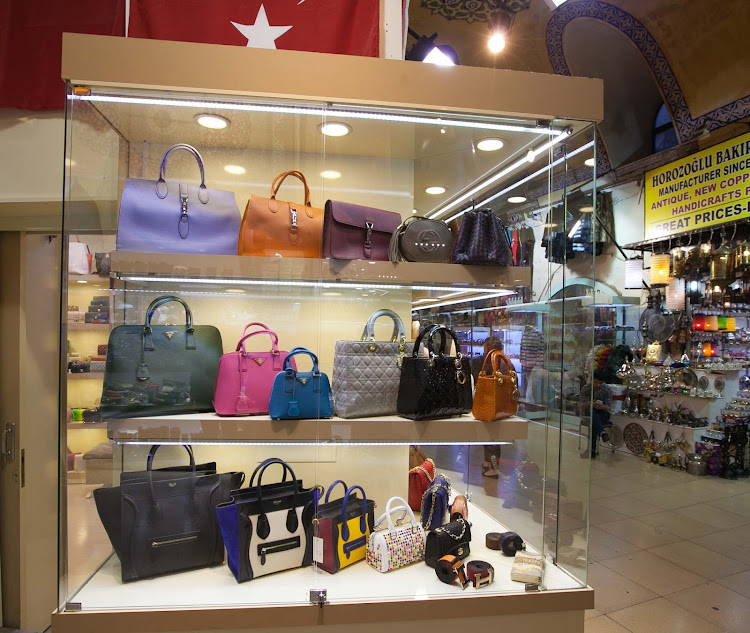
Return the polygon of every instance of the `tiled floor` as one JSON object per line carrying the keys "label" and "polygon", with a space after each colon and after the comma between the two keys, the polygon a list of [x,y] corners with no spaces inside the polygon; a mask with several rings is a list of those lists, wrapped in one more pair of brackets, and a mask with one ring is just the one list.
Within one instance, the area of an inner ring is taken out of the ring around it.
{"label": "tiled floor", "polygon": [[595,590],[595,609],[587,613],[585,633],[746,633],[750,626],[750,480],[730,481],[714,478],[699,478],[647,464],[641,459],[618,453],[600,455],[592,464],[589,566],[589,583]]}

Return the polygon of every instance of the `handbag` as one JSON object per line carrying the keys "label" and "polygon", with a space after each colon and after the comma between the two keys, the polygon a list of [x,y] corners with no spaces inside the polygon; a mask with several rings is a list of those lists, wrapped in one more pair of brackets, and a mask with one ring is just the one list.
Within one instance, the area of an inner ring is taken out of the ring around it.
{"label": "handbag", "polygon": [[[335,347],[333,370],[333,391],[335,403],[336,415],[343,418],[355,418],[382,415],[394,415],[397,411],[397,402],[402,360],[406,354],[411,352],[411,344],[406,343],[403,323],[396,313],[390,310],[382,309],[373,313],[368,319],[359,341],[337,341]],[[390,342],[376,342],[374,336],[374,323],[380,316],[386,316],[393,320],[394,326]]]}
{"label": "handbag", "polygon": [[[369,536],[366,554],[366,560],[369,565],[380,572],[388,572],[424,560],[425,546],[425,533],[423,528],[416,520],[412,511],[401,497],[392,497],[387,503],[385,512],[376,522],[375,529]],[[409,515],[411,522],[407,525],[394,526],[391,514],[402,510]],[[385,529],[377,530],[377,528],[384,520],[388,522]]]}
{"label": "handbag", "polygon": [[510,266],[512,262],[512,256],[505,226],[492,209],[466,210],[461,224],[453,251],[453,263],[460,264]]}
{"label": "handbag", "polygon": [[[239,238],[237,244],[237,255],[276,257],[320,258],[323,232],[323,210],[311,207],[309,187],[304,176],[300,171],[294,170],[280,173],[272,182],[270,199],[252,195],[247,204],[239,231]],[[293,176],[301,180],[304,186],[304,204],[300,205],[276,200],[277,193],[286,176]]]}
{"label": "handbag", "polygon": [[438,474],[429,485],[422,497],[420,506],[421,510],[421,525],[426,529],[431,530],[441,526],[445,523],[449,515],[449,500],[451,488],[449,479],[443,474]]}
{"label": "handbag", "polygon": [[[289,352],[282,365],[283,371],[275,375],[269,403],[269,414],[272,419],[302,419],[329,418],[333,416],[333,399],[328,376],[319,370],[317,356],[307,349],[302,347],[296,347]],[[293,357],[300,354],[305,354],[310,356],[313,362],[313,369],[309,372],[298,372],[292,365]]]}
{"label": "handbag", "polygon": [[111,271],[111,258],[109,252],[96,252],[95,255],[95,261],[96,271],[98,275],[105,276],[109,276]]}
{"label": "handbag", "polygon": [[415,467],[409,470],[408,487],[408,504],[411,509],[415,511],[420,511],[423,497],[425,492],[435,477],[435,465],[432,459],[426,458],[422,464]]}
{"label": "handbag", "polygon": [[198,474],[192,451],[186,447],[190,458],[190,472],[154,471],[152,467],[158,445],[152,447],[148,457],[145,477],[127,478],[118,487],[94,489],[94,497],[98,513],[121,564],[122,581],[126,582],[183,571],[223,564],[224,559],[223,543],[214,508],[229,499],[231,490],[242,483],[243,473]]}
{"label": "handbag", "polygon": [[[206,187],[205,171],[201,155],[193,146],[181,143],[169,148],[161,159],[158,181],[130,178],[126,180],[120,205],[116,242],[116,250],[127,252],[153,252],[194,254],[234,255],[236,251],[236,242],[240,224],[239,210],[233,192]],[[166,167],[169,156],[177,150],[189,151],[199,165],[201,181],[199,187],[182,183],[166,182]]]}
{"label": "handbag", "polygon": [[[327,572],[333,574],[348,566],[365,558],[367,541],[374,525],[374,501],[368,500],[362,487],[354,486],[347,488],[345,483],[339,480],[330,486],[326,494],[325,504],[319,506],[317,512],[317,536],[322,540],[323,550],[322,560],[318,560],[318,566]],[[332,488],[338,484],[343,484],[346,489],[344,497],[333,502],[328,502],[328,496]],[[356,491],[361,493],[362,499],[357,498]]]}
{"label": "handbag", "polygon": [[390,261],[395,262],[405,261],[412,262],[437,263],[444,262],[450,258],[453,245],[453,237],[450,229],[444,221],[412,216],[399,225],[393,233],[391,239],[388,253]]}
{"label": "handbag", "polygon": [[328,200],[325,205],[323,233],[323,257],[344,260],[388,261],[388,253],[391,236],[401,222],[400,214],[383,210],[343,202]]}
{"label": "handbag", "polygon": [[[120,325],[110,332],[100,407],[102,418],[127,417],[205,412],[211,411],[217,370],[222,351],[221,334],[214,326],[194,325],[190,308],[183,300],[175,296],[162,296],[153,300],[146,311],[144,325]],[[173,300],[185,307],[186,325],[150,325],[155,309]]]}
{"label": "handbag", "polygon": [[[266,575],[312,564],[311,532],[314,510],[315,488],[305,488],[287,463],[277,458],[270,458],[261,463],[252,475],[248,488],[231,492],[231,500],[217,506],[216,512],[227,553],[228,565],[238,582],[244,582]],[[281,465],[285,474],[281,483],[262,484],[265,471],[276,464]],[[291,476],[291,481],[286,480],[287,473]]]}
{"label": "handbag", "polygon": [[[278,350],[278,336],[272,330],[264,329],[246,333],[251,324],[245,328],[235,351],[223,355],[219,361],[213,405],[216,413],[221,416],[268,414],[269,400],[275,376],[281,371],[288,352]],[[267,352],[246,352],[245,344],[248,339],[259,334],[267,334],[271,339],[271,350]],[[292,359],[291,366],[296,370],[296,365]]]}
{"label": "handbag", "polygon": [[92,257],[88,246],[80,241],[77,236],[75,242],[69,241],[68,250],[68,274],[88,275],[91,269]]}
{"label": "handbag", "polygon": [[[440,351],[436,354],[432,344],[435,334],[447,335],[453,339],[458,350],[459,344],[454,332],[445,326],[426,326],[420,333],[414,345],[412,355],[404,358],[402,364],[397,401],[397,411],[401,416],[415,420],[461,415],[470,411],[472,407],[471,374],[469,361],[457,350],[457,357],[445,356],[445,339],[441,341]],[[419,344],[426,338],[429,357],[418,357]]]}
{"label": "handbag", "polygon": [[[517,402],[519,398],[519,393],[517,383],[517,375],[510,360],[500,350],[491,350],[486,356],[477,380],[473,401],[472,413],[477,420],[488,421],[503,419],[515,415],[517,411]],[[501,363],[505,364],[506,373],[501,372]],[[487,363],[491,364],[492,372],[487,372]]]}
{"label": "handbag", "polygon": [[447,555],[455,556],[461,560],[470,554],[471,526],[463,517],[432,530],[426,537],[425,550],[425,563],[430,567],[435,568],[439,559]]}

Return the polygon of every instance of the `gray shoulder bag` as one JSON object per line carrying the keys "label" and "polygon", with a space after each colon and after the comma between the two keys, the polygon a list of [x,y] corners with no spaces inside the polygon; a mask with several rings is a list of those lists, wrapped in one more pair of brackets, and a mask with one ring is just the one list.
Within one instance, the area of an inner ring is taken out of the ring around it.
{"label": "gray shoulder bag", "polygon": [[[395,312],[385,309],[374,312],[369,318],[359,341],[336,341],[332,380],[336,416],[344,418],[356,418],[383,415],[395,415],[400,378],[401,362],[404,355],[410,355],[414,344],[406,343],[403,323]],[[374,326],[376,319],[385,315],[395,322],[390,342],[376,342],[374,338]]]}

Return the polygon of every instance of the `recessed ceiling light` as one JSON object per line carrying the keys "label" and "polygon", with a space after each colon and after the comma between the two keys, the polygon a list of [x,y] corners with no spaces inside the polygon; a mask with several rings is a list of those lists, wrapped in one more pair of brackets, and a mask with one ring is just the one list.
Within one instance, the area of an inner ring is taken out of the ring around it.
{"label": "recessed ceiling light", "polygon": [[89,282],[86,280],[77,280],[77,283],[83,284],[87,284]]}
{"label": "recessed ceiling light", "polygon": [[535,154],[534,150],[529,150],[527,154],[526,158],[528,162],[533,163],[535,158]]}
{"label": "recessed ceiling light", "polygon": [[418,213],[417,209],[413,209],[412,212],[414,214]]}
{"label": "recessed ceiling light", "polygon": [[526,202],[526,198],[522,196],[514,196],[508,198],[508,202],[515,204]]}
{"label": "recessed ceiling light", "polygon": [[492,34],[488,41],[488,47],[492,53],[497,54],[505,48],[506,42],[504,35],[501,33],[497,32]]}
{"label": "recessed ceiling light", "polygon": [[339,122],[330,122],[319,125],[320,132],[326,136],[339,137],[347,135],[352,129],[349,125]]}
{"label": "recessed ceiling light", "polygon": [[236,165],[225,165],[224,170],[228,173],[235,175],[241,175],[246,173],[246,169],[244,167]]}
{"label": "recessed ceiling light", "polygon": [[76,165],[76,161],[72,159],[68,158],[65,158],[65,162],[64,160],[66,166],[74,166]]}
{"label": "recessed ceiling light", "polygon": [[594,209],[593,206],[582,206],[584,207],[580,207],[579,211],[583,213],[589,213],[593,212]]}
{"label": "recessed ceiling light", "polygon": [[205,128],[217,130],[227,128],[231,122],[224,117],[216,115],[204,114],[199,114],[194,117],[197,123]]}
{"label": "recessed ceiling light", "polygon": [[337,179],[341,177],[341,172],[334,170],[325,170],[321,172],[321,177],[325,178],[326,179]]}
{"label": "recessed ceiling light", "polygon": [[504,145],[504,141],[499,138],[484,138],[476,142],[476,148],[479,150],[488,152],[500,150]]}
{"label": "recessed ceiling light", "polygon": [[584,161],[584,163],[586,166],[593,167],[595,166],[595,158],[589,158]]}
{"label": "recessed ceiling light", "polygon": [[430,186],[425,189],[425,193],[432,195],[439,195],[445,193],[445,188],[441,186]]}

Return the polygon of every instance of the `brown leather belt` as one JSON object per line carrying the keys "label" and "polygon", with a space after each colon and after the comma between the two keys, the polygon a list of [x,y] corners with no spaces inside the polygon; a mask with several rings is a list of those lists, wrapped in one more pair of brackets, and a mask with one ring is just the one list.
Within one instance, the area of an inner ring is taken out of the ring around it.
{"label": "brown leather belt", "polygon": [[470,584],[470,580],[467,579],[466,572],[463,562],[457,557],[452,555],[446,555],[438,560],[435,568],[436,574],[441,581],[447,584],[452,584],[458,578],[463,590]]}

